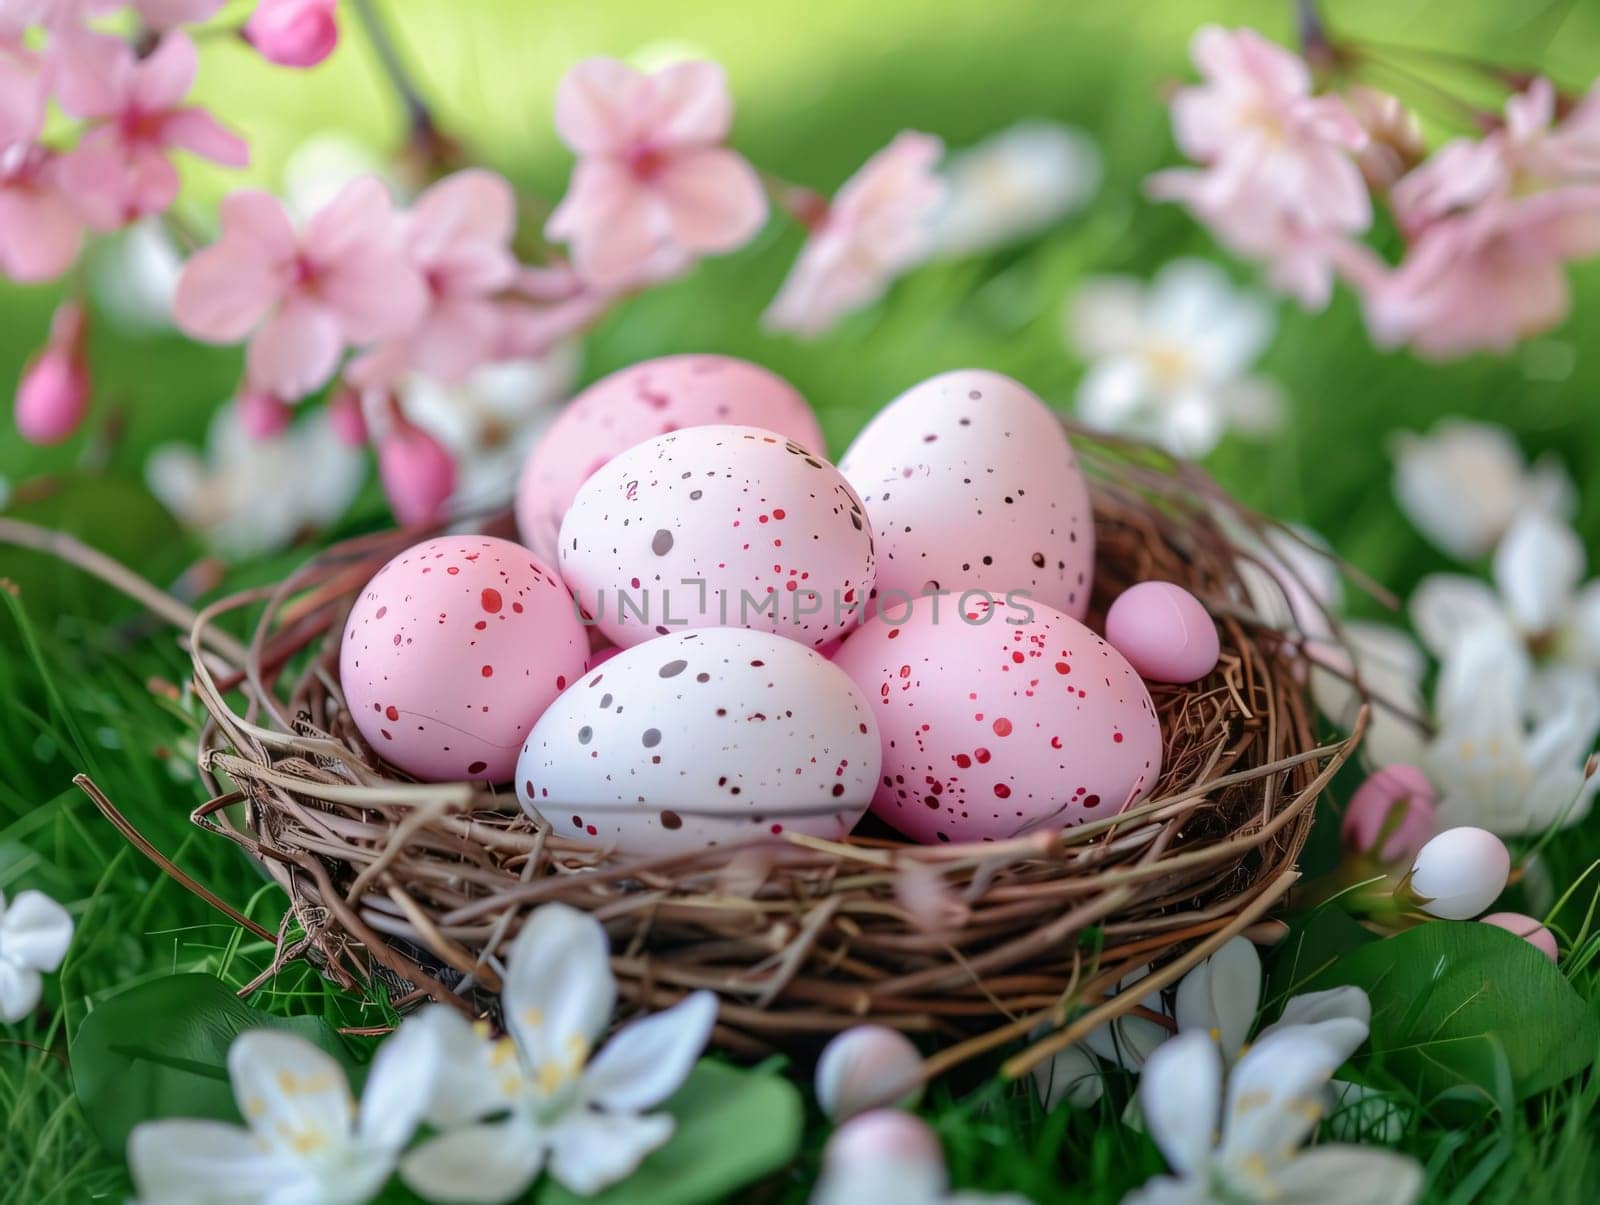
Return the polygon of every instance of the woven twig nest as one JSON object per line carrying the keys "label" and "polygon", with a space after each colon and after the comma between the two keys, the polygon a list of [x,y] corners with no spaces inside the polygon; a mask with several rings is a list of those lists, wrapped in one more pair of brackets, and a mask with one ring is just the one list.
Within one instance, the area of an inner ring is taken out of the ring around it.
{"label": "woven twig nest", "polygon": [[[1283,629],[1284,596],[1267,619],[1250,602],[1285,572],[1255,560],[1263,525],[1230,502],[1204,472],[1143,447],[1073,431],[1093,496],[1098,551],[1092,624],[1121,589],[1147,579],[1176,581],[1198,595],[1218,620],[1223,654],[1216,670],[1194,686],[1151,686],[1166,744],[1161,782],[1146,802],[1075,828],[986,843],[923,846],[861,835],[836,843],[791,833],[684,854],[633,860],[558,837],[518,810],[513,794],[470,784],[415,784],[385,765],[363,741],[346,709],[337,674],[342,621],[360,586],[417,532],[368,537],[329,549],[275,587],[226,598],[200,613],[191,632],[197,693],[209,716],[200,739],[200,769],[216,796],[195,813],[197,823],[241,845],[284,889],[291,903],[279,931],[279,960],[303,956],[343,986],[369,990],[379,981],[401,1005],[429,996],[477,1013],[494,1009],[501,951],[531,907],[555,899],[591,912],[610,930],[621,993],[641,1007],[659,1007],[698,987],[720,995],[719,1041],[743,1052],[798,1045],[867,1019],[929,1036],[930,1072],[1048,1028],[1006,1066],[1016,1073],[1177,976],[1223,942],[1261,919],[1289,887],[1318,794],[1355,746],[1356,736],[1318,745],[1300,633]],[[247,648],[218,637],[220,619],[260,608]],[[1155,963],[1136,993],[1113,994],[1126,972]]]}

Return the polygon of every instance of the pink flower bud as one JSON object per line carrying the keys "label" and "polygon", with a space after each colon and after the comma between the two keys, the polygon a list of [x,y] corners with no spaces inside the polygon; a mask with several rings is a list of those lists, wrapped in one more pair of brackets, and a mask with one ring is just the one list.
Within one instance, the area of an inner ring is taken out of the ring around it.
{"label": "pink flower bud", "polygon": [[1415,766],[1401,764],[1384,768],[1370,775],[1353,794],[1343,819],[1341,834],[1345,848],[1359,854],[1372,854],[1388,864],[1407,864],[1436,832],[1436,795],[1425,774]]}
{"label": "pink flower bud", "polygon": [[306,68],[316,66],[329,56],[337,46],[339,34],[335,14],[336,0],[261,0],[244,27],[244,37],[268,61],[285,67]]}
{"label": "pink flower bud", "polygon": [[249,437],[256,440],[270,440],[287,428],[292,418],[292,408],[277,396],[264,390],[247,387],[237,396],[236,405],[240,426]]}
{"label": "pink flower bud", "polygon": [[1509,852],[1499,838],[1481,828],[1459,827],[1446,830],[1427,842],[1418,853],[1406,881],[1413,903],[1431,915],[1445,919],[1470,920],[1486,910],[1505,887],[1511,869]]}
{"label": "pink flower bud", "polygon": [[82,306],[68,301],[58,308],[53,318],[49,342],[26,367],[19,383],[15,403],[15,422],[24,438],[37,445],[52,445],[62,442],[76,431],[87,413],[90,394],[90,381],[82,349],[85,321]]}
{"label": "pink flower bud", "polygon": [[943,1154],[936,1135],[928,1125],[913,1115],[896,1110],[880,1110],[862,1114],[844,1123],[835,1131],[824,1151],[825,1171],[836,1173],[864,1165],[890,1163],[923,1170],[942,1181],[945,1175]]}
{"label": "pink flower bud", "polygon": [[379,476],[393,512],[403,526],[431,524],[440,518],[456,484],[456,464],[449,451],[425,430],[409,424],[397,424],[380,442],[378,448]]}
{"label": "pink flower bud", "polygon": [[920,1095],[922,1083],[922,1059],[914,1045],[900,1032],[881,1025],[860,1025],[840,1033],[827,1044],[818,1061],[815,1078],[816,1095],[823,1112],[837,1122],[867,1111],[891,1106],[911,1107]]}
{"label": "pink flower bud", "polygon": [[359,393],[347,386],[336,390],[329,402],[329,423],[337,438],[347,446],[359,448],[368,441],[368,429]]}
{"label": "pink flower bud", "polygon": [[1499,927],[1524,939],[1546,956],[1553,963],[1557,961],[1559,953],[1557,942],[1550,930],[1533,917],[1513,912],[1497,912],[1482,917],[1481,922]]}

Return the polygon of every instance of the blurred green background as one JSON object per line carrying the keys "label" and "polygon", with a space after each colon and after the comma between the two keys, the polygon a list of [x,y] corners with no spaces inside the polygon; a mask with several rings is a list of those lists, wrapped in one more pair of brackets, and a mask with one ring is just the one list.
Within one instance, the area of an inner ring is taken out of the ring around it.
{"label": "blurred green background", "polygon": [[[833,0],[753,4],[739,0],[393,0],[378,6],[443,128],[520,185],[553,201],[571,164],[551,129],[551,99],[561,72],[583,56],[700,52],[726,65],[737,104],[734,141],[759,167],[828,192],[903,127],[935,132],[957,149],[1025,117],[1062,119],[1090,131],[1106,157],[1106,183],[1090,207],[1040,238],[988,256],[916,270],[877,305],[813,344],[763,334],[757,321],[799,247],[800,233],[776,218],[750,248],[623,306],[585,341],[583,380],[652,355],[703,349],[747,356],[790,378],[817,407],[836,455],[873,410],[914,382],[950,367],[981,366],[1013,374],[1065,410],[1084,367],[1061,340],[1064,305],[1083,276],[1114,271],[1146,276],[1175,255],[1217,253],[1187,215],[1142,199],[1142,177],[1175,161],[1161,87],[1190,75],[1186,44],[1199,23],[1252,24],[1275,38],[1293,37],[1290,3]],[[0,890],[38,885],[72,904],[81,937],[45,1001],[54,1020],[0,1054],[0,1200],[75,1202],[121,1191],[119,1162],[82,1133],[58,1047],[98,996],[143,977],[201,968],[242,984],[265,965],[266,953],[139,859],[69,784],[84,769],[189,872],[272,926],[281,907],[231,847],[190,829],[186,815],[200,798],[185,708],[148,689],[152,678],[182,682],[187,662],[168,634],[97,583],[43,559],[0,549],[0,571],[21,593],[0,593]],[[1507,355],[1435,365],[1370,348],[1352,298],[1342,292],[1321,315],[1279,306],[1279,332],[1261,367],[1289,396],[1289,423],[1271,442],[1228,441],[1209,461],[1223,482],[1263,511],[1319,529],[1343,555],[1400,593],[1443,562],[1400,516],[1389,487],[1388,433],[1463,414],[1509,425],[1528,452],[1557,451],[1584,491],[1578,529],[1591,549],[1600,535],[1600,489],[1585,489],[1600,459],[1600,268],[1573,272],[1577,300],[1569,323]],[[31,449],[0,420],[0,472],[13,491],[8,513],[65,528],[168,585],[203,552],[144,490],[141,469],[150,447],[172,439],[196,442],[240,375],[240,350],[193,346],[173,335],[127,340],[99,322],[90,337],[97,403],[86,430],[58,449]],[[357,25],[345,15],[343,45],[328,63],[306,74],[269,67],[228,34],[203,35],[199,97],[250,138],[257,161],[247,174],[185,166],[184,220],[206,230],[221,192],[247,182],[279,188],[286,157],[309,134],[336,129],[391,151],[404,139],[404,117]],[[1324,6],[1335,32],[1487,56],[1581,90],[1600,72],[1600,3],[1505,0],[1345,0]],[[43,338],[60,287],[0,287],[0,379],[11,382]],[[381,1020],[293,972],[273,986],[267,1006],[363,1024]],[[1127,1137],[1085,1138],[1107,1191],[1129,1175]],[[1010,1130],[991,1126],[970,1140],[993,1151],[952,1156],[973,1166],[1008,1157]],[[230,586],[266,580],[305,555],[304,548],[235,569]],[[371,484],[341,530],[381,526],[386,508]],[[1502,1133],[1438,1147],[1469,1167]],[[1539,1187],[1540,1151],[1517,1138],[1519,1182]],[[1377,76],[1420,108],[1439,138],[1426,89]],[[1048,1158],[1024,1188],[1055,1200]],[[1564,885],[1583,866],[1581,846],[1566,859]]]}

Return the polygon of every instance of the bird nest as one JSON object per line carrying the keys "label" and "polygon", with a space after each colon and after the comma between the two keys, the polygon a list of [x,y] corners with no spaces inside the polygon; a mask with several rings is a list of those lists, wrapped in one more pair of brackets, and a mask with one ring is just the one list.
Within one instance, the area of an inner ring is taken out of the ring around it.
{"label": "bird nest", "polygon": [[[1218,622],[1222,653],[1217,669],[1194,685],[1150,685],[1166,745],[1162,773],[1152,796],[1120,813],[1060,831],[971,844],[911,845],[882,830],[834,842],[794,833],[641,860],[569,840],[521,812],[512,793],[471,783],[419,784],[387,766],[358,733],[338,682],[340,636],[347,611],[366,579],[419,532],[388,532],[331,547],[276,585],[231,595],[192,617],[193,689],[207,714],[199,742],[199,769],[214,796],[193,813],[196,824],[242,847],[283,888],[289,904],[276,934],[237,917],[277,944],[273,968],[302,957],[340,985],[406,1006],[426,998],[493,1015],[505,948],[532,907],[555,900],[593,913],[610,932],[620,993],[640,1009],[658,1008],[702,987],[721,997],[717,1042],[741,1053],[797,1048],[864,1020],[925,1036],[930,1075],[994,1049],[1013,1048],[1004,1070],[1016,1075],[1178,977],[1229,938],[1259,924],[1290,887],[1319,794],[1354,749],[1360,732],[1322,745],[1307,689],[1307,638],[1283,620],[1303,590],[1264,550],[1269,525],[1235,505],[1203,471],[1143,446],[1072,430],[1092,494],[1097,544],[1092,626],[1120,590],[1151,578],[1179,583],[1201,598]],[[1134,992],[1117,991],[1127,972],[1154,964]],[[244,642],[228,634],[242,617],[252,624]]]}

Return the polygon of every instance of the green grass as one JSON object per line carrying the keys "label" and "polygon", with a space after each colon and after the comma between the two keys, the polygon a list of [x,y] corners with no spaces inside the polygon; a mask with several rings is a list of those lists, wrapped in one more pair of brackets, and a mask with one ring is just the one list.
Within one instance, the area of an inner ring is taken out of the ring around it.
{"label": "green grass", "polygon": [[[959,145],[1021,116],[1056,116],[1088,127],[1105,146],[1110,178],[1089,212],[1034,244],[978,261],[923,271],[816,345],[765,336],[755,322],[798,244],[778,223],[750,250],[625,307],[588,339],[586,378],[646,356],[699,348],[747,355],[790,377],[816,404],[836,453],[878,404],[940,369],[974,364],[1012,373],[1066,407],[1081,369],[1059,342],[1063,299],[1086,273],[1147,272],[1171,256],[1211,250],[1183,215],[1141,201],[1138,180],[1172,156],[1156,85],[1184,72],[1183,43],[1204,14],[1286,32],[1288,4],[889,4],[833,0],[754,11],[735,0],[524,4],[413,0],[389,5],[447,124],[520,182],[554,194],[567,167],[549,129],[549,99],[560,70],[577,57],[674,37],[726,61],[740,103],[737,140],[762,165],[828,188],[903,125],[931,129]],[[186,816],[203,795],[193,764],[193,715],[148,686],[184,680],[187,661],[170,634],[100,585],[40,557],[0,550],[0,572],[21,590],[0,605],[0,890],[39,887],[70,905],[79,934],[36,1019],[0,1032],[0,1199],[31,1203],[118,1199],[128,1190],[118,1153],[99,1150],[77,1113],[70,1082],[71,1035],[98,999],[142,978],[199,968],[241,985],[266,967],[270,953],[131,850],[70,781],[86,772],[158,847],[192,875],[270,928],[279,921],[282,897],[232,846],[192,829]],[[1600,272],[1577,272],[1577,318],[1511,356],[1436,366],[1370,349],[1348,297],[1320,316],[1286,309],[1265,369],[1282,381],[1293,405],[1289,427],[1270,444],[1228,443],[1211,463],[1225,484],[1270,513],[1316,526],[1351,560],[1400,592],[1443,563],[1403,522],[1388,490],[1387,433],[1460,413],[1509,424],[1530,453],[1555,449],[1585,486],[1600,462],[1600,356],[1593,344]],[[139,470],[150,446],[170,438],[194,439],[239,372],[237,355],[163,339],[124,342],[97,330],[92,348],[103,417],[116,410],[121,434],[37,452],[0,430],[0,471],[14,484],[50,477],[51,486],[13,512],[75,532],[168,584],[200,553],[142,489]],[[1162,1165],[1146,1137],[1116,1122],[1127,1092],[1112,1092],[1097,1110],[1042,1115],[1027,1090],[984,1077],[937,1085],[923,1109],[941,1132],[957,1183],[1025,1192],[1040,1201],[1113,1200]],[[1412,1100],[1402,1146],[1428,1166],[1430,1201],[1600,1200],[1600,1081],[1592,1074],[1464,1128]],[[358,41],[310,77],[273,72],[221,41],[206,47],[203,88],[257,143],[259,179],[270,182],[299,135],[329,120],[375,141],[394,137],[395,115]],[[1390,39],[1492,52],[1581,84],[1600,70],[1600,13],[1581,6],[1361,2],[1329,5],[1336,26]],[[374,1012],[295,967],[254,999],[272,1012],[321,1014],[342,1025],[372,1024]],[[0,364],[13,376],[44,331],[51,290],[0,290]],[[1584,998],[1600,1010],[1600,939],[1584,921],[1597,885],[1591,877],[1555,920],[1569,938],[1582,937],[1563,965]],[[1600,822],[1592,820],[1545,851],[1558,895],[1600,855]],[[802,1197],[826,1130],[814,1117],[802,1160],[769,1188],[777,1199]],[[307,550],[234,569],[229,586],[268,580]],[[1579,524],[1587,546],[1600,549],[1600,489],[1587,488]],[[343,530],[371,529],[384,520],[370,488]],[[195,172],[194,211],[202,214],[224,177]]]}

